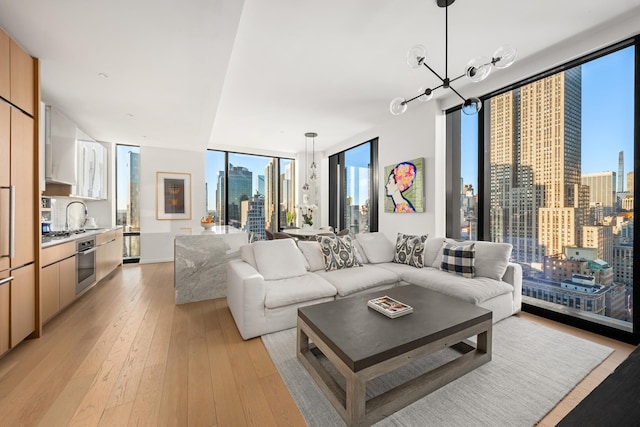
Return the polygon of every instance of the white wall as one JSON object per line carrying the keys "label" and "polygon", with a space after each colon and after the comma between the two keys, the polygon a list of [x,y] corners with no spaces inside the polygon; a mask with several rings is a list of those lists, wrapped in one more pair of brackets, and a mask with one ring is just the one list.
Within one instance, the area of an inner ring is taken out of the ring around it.
{"label": "white wall", "polygon": [[[180,150],[146,147],[140,147],[140,209],[141,246],[140,263],[147,263],[173,261],[174,253],[174,237],[179,234],[198,234],[202,231],[200,225],[200,218],[205,214],[205,183],[206,153]],[[191,208],[192,218],[188,220],[156,220],[156,176],[157,172],[191,173]]]}
{"label": "white wall", "polygon": [[[348,139],[326,151],[327,156],[378,137],[379,151],[379,195],[378,200],[379,222],[379,231],[384,232],[394,243],[398,232],[410,234],[428,234],[434,236],[444,236],[445,228],[445,165],[444,126],[439,124],[445,120],[436,101],[431,103],[410,105],[406,113],[400,116],[389,115],[389,119],[375,128]],[[424,156],[425,162],[425,212],[408,214],[384,212],[385,185],[384,167],[399,162],[413,159]],[[327,192],[326,186],[321,192],[323,198],[336,196]],[[322,162],[323,167],[328,169],[328,162]]]}

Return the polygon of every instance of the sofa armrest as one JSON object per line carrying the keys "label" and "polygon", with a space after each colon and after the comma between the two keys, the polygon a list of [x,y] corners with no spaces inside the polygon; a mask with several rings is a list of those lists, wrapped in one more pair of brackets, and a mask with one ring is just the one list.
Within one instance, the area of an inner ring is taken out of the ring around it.
{"label": "sofa armrest", "polygon": [[230,260],[227,264],[227,303],[240,333],[243,339],[248,339],[262,334],[266,326],[264,314],[265,310],[264,306],[265,298],[265,284],[263,276],[254,268],[249,264],[241,260]]}
{"label": "sofa armrest", "polygon": [[522,269],[520,265],[516,263],[509,262],[505,273],[502,280],[510,284],[514,287],[513,296],[513,313],[517,313],[521,310],[522,302]]}

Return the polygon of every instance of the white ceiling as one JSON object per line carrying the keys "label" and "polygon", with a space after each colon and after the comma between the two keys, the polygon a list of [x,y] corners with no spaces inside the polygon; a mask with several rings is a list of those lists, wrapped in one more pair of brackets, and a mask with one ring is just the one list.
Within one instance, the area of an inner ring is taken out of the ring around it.
{"label": "white ceiling", "polygon": [[[404,61],[407,49],[418,42],[428,47],[428,64],[444,75],[444,10],[437,7],[434,0],[319,0],[114,0],[101,2],[89,0],[0,0],[0,26],[41,62],[42,99],[57,107],[97,140],[128,144],[201,150],[209,147],[251,152],[297,153],[304,148],[304,132],[317,131],[316,148],[320,151],[389,119],[388,104],[395,96],[414,97],[418,87],[437,83],[426,70],[410,70]],[[490,56],[499,45],[506,43],[518,48],[520,61],[555,44],[630,13],[640,16],[638,0],[525,1],[519,0],[459,0],[449,8],[449,77],[461,74],[468,59],[481,55]],[[459,91],[471,90],[461,83]]]}

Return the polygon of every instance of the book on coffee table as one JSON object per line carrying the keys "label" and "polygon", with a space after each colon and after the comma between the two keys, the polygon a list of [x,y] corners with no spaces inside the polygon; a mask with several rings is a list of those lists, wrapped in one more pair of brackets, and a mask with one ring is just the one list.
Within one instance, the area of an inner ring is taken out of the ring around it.
{"label": "book on coffee table", "polygon": [[382,296],[368,301],[367,305],[371,308],[387,316],[387,317],[394,318],[408,314],[413,312],[413,308],[406,304],[396,300],[388,296]]}

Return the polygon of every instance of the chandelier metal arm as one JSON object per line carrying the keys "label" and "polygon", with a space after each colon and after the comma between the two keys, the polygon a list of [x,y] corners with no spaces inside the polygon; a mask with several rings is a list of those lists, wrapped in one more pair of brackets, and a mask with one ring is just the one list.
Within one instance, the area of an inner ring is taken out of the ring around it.
{"label": "chandelier metal arm", "polygon": [[[425,62],[423,60],[422,64],[429,70],[439,79],[440,79],[443,83],[445,79],[442,77]],[[446,76],[445,77],[446,79]]]}
{"label": "chandelier metal arm", "polygon": [[449,86],[449,90],[450,89],[459,97],[463,100],[464,103],[466,100],[466,98],[465,98],[456,90],[451,86]]}

